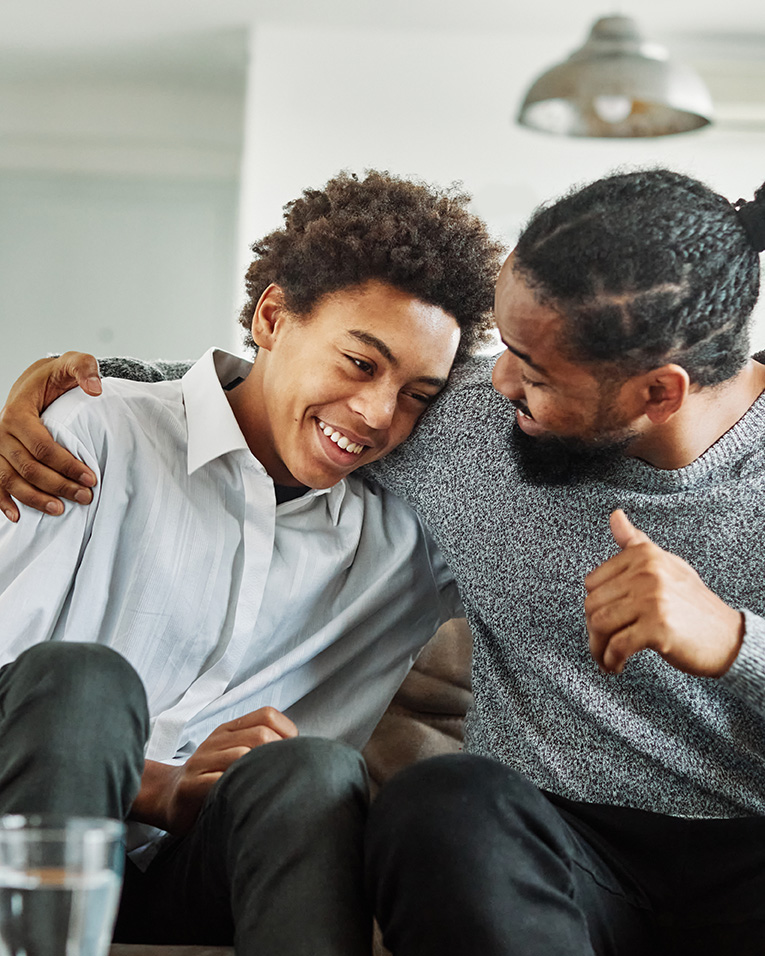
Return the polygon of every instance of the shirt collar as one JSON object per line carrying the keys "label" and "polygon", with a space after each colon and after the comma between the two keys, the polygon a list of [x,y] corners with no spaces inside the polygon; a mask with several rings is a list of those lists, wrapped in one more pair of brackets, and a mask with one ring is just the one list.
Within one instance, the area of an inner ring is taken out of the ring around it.
{"label": "shirt collar", "polygon": [[344,478],[334,485],[323,489],[311,489],[301,496],[279,506],[280,513],[285,514],[291,511],[297,511],[303,508],[312,506],[313,500],[324,496],[327,509],[333,524],[337,525],[340,519],[341,509],[348,487],[348,481],[354,479]]}
{"label": "shirt collar", "polygon": [[341,508],[347,489],[349,479],[345,478],[340,480],[337,484],[327,489],[328,495],[327,502],[331,517],[334,525],[337,526],[339,521]]}
{"label": "shirt collar", "polygon": [[209,349],[182,377],[182,391],[186,413],[188,442],[187,457],[187,468],[189,476],[205,464],[227,453],[241,449],[249,451],[247,443],[221,386],[238,377],[246,377],[251,368],[251,363],[245,359],[219,349]]}

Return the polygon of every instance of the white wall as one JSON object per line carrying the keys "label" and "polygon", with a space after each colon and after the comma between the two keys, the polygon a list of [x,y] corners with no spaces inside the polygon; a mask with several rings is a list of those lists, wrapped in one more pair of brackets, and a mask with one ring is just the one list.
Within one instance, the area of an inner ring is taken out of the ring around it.
{"label": "white wall", "polygon": [[86,178],[56,174],[7,174],[0,176],[0,323],[7,346],[0,353],[0,391],[3,395],[21,369],[45,353],[77,349],[101,355],[127,354],[147,358],[167,356],[196,357],[212,344],[228,345],[233,338],[234,318],[232,286],[236,190],[226,185],[135,179]]}
{"label": "white wall", "polygon": [[187,87],[158,76],[149,82],[140,70],[125,70],[117,81],[110,73],[114,66],[106,62],[88,78],[70,69],[30,77],[0,76],[0,329],[5,347],[0,351],[0,397],[22,369],[41,354],[73,348],[102,355],[127,354],[144,357],[196,357],[212,344],[237,345],[234,272],[242,125],[243,89],[222,90]]}
{"label": "white wall", "polygon": [[[474,208],[511,244],[522,222],[540,201],[554,197],[575,182],[591,180],[618,166],[663,163],[701,178],[732,199],[750,195],[765,178],[765,127],[748,133],[716,128],[664,139],[608,141],[563,139],[521,129],[511,120],[524,90],[534,76],[570,51],[580,38],[544,38],[529,36],[372,31],[365,29],[325,29],[262,25],[253,29],[243,176],[240,253],[243,257],[244,242],[280,223],[280,206],[307,185],[318,185],[342,168],[376,167],[441,183],[462,180],[474,197]],[[765,311],[761,305],[757,330],[758,347],[765,347]],[[760,102],[765,103],[765,62],[759,74]],[[749,77],[745,90],[748,98],[758,97]]]}

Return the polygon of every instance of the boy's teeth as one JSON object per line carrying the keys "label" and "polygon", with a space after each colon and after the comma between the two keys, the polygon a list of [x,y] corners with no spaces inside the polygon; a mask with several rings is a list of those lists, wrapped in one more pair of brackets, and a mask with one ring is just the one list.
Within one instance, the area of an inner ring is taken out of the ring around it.
{"label": "boy's teeth", "polygon": [[364,446],[360,444],[352,442],[340,432],[327,425],[319,419],[318,423],[323,433],[339,446],[342,449],[354,454],[359,454],[363,451]]}

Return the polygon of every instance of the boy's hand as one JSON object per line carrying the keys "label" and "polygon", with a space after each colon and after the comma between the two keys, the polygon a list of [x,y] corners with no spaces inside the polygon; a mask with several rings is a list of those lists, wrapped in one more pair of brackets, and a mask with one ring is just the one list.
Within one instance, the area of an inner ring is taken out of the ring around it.
{"label": "boy's hand", "polygon": [[209,791],[225,770],[246,753],[261,745],[298,736],[297,726],[287,717],[272,707],[264,707],[218,727],[204,740],[185,764],[175,766],[146,760],[141,789],[131,809],[131,818],[154,825],[178,835],[188,832],[194,824]]}
{"label": "boy's hand", "polygon": [[63,514],[63,504],[56,495],[85,505],[91,501],[96,478],[92,471],[54,441],[40,420],[40,413],[66,391],[77,385],[93,396],[101,394],[101,383],[96,358],[85,353],[69,352],[57,358],[42,359],[30,366],[12,386],[6,404],[0,412],[0,509],[10,521],[19,520],[19,511],[11,496],[31,507],[52,515]]}
{"label": "boy's hand", "polygon": [[644,649],[653,649],[675,668],[697,676],[720,677],[730,668],[740,649],[744,630],[743,615],[726,604],[703,583],[694,569],[681,558],[662,549],[631,524],[622,510],[616,510],[611,516],[611,530],[616,542],[622,550],[588,575],[584,581],[587,592],[585,611],[592,655],[603,671],[620,673],[628,657]]}

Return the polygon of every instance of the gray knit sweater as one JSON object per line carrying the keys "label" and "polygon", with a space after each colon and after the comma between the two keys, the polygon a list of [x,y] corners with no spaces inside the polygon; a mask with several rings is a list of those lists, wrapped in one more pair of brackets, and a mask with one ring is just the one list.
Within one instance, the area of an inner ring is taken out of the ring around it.
{"label": "gray knit sweater", "polygon": [[[663,471],[626,457],[593,479],[570,486],[534,486],[520,479],[511,450],[512,407],[490,387],[491,359],[474,360],[454,373],[450,386],[404,446],[374,467],[373,476],[411,503],[428,523],[457,579],[474,636],[473,681],[475,703],[467,723],[466,748],[493,757],[519,770],[542,788],[572,799],[629,806],[685,816],[724,817],[765,813],[765,597],[763,528],[765,513],[765,398],[760,398],[741,421],[693,464],[677,471]],[[608,516],[615,507],[623,507],[632,521],[658,544],[685,558],[722,599],[745,612],[746,632],[742,651],[729,673],[719,680],[695,678],[677,671],[649,650],[632,657],[621,675],[602,675],[589,654],[583,607],[585,574],[618,551],[609,533]],[[150,375],[173,377],[184,368],[158,364]],[[105,374],[121,374],[121,369],[102,362]]]}
{"label": "gray knit sweater", "polygon": [[[474,708],[469,718],[466,747],[473,752],[493,756],[527,775],[537,786],[572,799],[636,807],[683,816],[722,817],[765,813],[765,595],[763,527],[765,523],[765,397],[760,398],[741,421],[694,463],[677,471],[660,471],[638,460],[624,457],[595,478],[570,486],[538,486],[521,481],[510,449],[513,406],[490,387],[491,360],[480,360],[454,373],[453,383],[407,444],[375,467],[375,476],[411,503],[429,525],[457,579],[475,639],[473,666]],[[744,647],[729,673],[719,680],[696,678],[677,671],[650,650],[632,657],[620,676],[601,674],[589,653],[584,614],[584,575],[618,551],[609,531],[608,516],[615,507],[623,507],[631,520],[658,544],[688,560],[711,589],[732,606],[746,611]]]}

